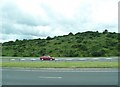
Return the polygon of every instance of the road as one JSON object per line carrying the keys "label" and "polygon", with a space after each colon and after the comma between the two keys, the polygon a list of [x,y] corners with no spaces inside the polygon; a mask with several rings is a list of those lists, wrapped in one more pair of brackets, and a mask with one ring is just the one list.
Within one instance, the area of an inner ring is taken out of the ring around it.
{"label": "road", "polygon": [[99,68],[97,69],[93,68],[89,69],[91,68],[74,69],[53,69],[55,68],[49,69],[26,69],[10,68],[6,68],[2,69],[2,84],[5,85],[117,85],[118,83],[118,74],[117,69],[106,69],[108,68],[104,69]]}
{"label": "road", "polygon": [[[55,61],[59,62],[64,61],[76,61],[74,62],[79,61],[97,61],[104,62],[108,61],[109,63],[109,61],[116,62],[118,61],[118,57],[93,57],[89,58],[91,57],[88,57],[84,58],[86,57],[78,58],[64,58],[60,57],[62,58],[55,58],[54,62]],[[41,61],[38,56],[38,58],[30,57],[25,58],[27,57],[3,57],[2,60],[2,62],[9,62],[7,61],[16,62],[16,61],[25,62],[36,61],[37,62]]]}

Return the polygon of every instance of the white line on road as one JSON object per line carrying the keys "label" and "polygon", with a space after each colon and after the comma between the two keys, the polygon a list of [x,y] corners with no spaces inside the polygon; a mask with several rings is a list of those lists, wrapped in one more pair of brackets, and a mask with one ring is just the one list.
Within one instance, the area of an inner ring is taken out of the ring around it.
{"label": "white line on road", "polygon": [[81,60],[86,60],[88,59],[82,58],[78,59]]}
{"label": "white line on road", "polygon": [[33,61],[36,60],[38,59],[36,59],[29,59]]}
{"label": "white line on road", "polygon": [[20,60],[24,60],[26,59],[22,59]]}
{"label": "white line on road", "polygon": [[99,58],[91,58],[95,60],[101,59]]}
{"label": "white line on road", "polygon": [[53,77],[43,76],[38,77],[40,78],[51,79],[61,79],[63,77]]}
{"label": "white line on road", "polygon": [[113,58],[105,58],[109,60]]}
{"label": "white line on road", "polygon": [[16,59],[12,59],[10,60],[14,60]]}
{"label": "white line on road", "polygon": [[73,60],[71,59],[65,59],[68,60]]}

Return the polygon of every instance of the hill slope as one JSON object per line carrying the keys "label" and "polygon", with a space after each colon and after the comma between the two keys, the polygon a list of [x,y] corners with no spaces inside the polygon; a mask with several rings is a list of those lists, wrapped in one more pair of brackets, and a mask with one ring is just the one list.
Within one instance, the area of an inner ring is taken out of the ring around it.
{"label": "hill slope", "polygon": [[112,56],[119,56],[118,49],[118,44],[119,46],[118,39],[118,33],[112,32],[108,32],[106,29],[104,32],[100,33],[97,31],[95,32],[89,31],[81,33],[79,32],[74,35],[71,33],[67,34],[69,35],[57,36],[53,37],[55,38],[48,37],[45,39],[41,39],[25,40],[27,39],[21,40],[16,40],[15,42],[11,41],[3,43],[2,46],[2,56],[16,56],[14,57],[20,56],[27,57],[32,56],[36,56],[49,55],[57,57],[92,57]]}

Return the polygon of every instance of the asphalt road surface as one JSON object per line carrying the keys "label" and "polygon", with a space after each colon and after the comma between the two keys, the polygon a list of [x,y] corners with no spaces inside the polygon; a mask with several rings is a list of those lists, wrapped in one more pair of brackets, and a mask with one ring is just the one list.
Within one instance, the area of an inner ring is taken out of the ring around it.
{"label": "asphalt road surface", "polygon": [[51,69],[20,69],[16,68],[18,69],[12,68],[6,68],[2,69],[2,84],[5,85],[117,85],[118,83],[118,73],[117,69],[107,69],[109,68],[103,69],[88,68],[76,69],[53,69],[55,68]]}
{"label": "asphalt road surface", "polygon": [[[103,62],[108,61],[117,62],[118,60],[118,58],[116,57],[96,57],[88,58],[90,57],[86,58],[85,57],[81,58],[64,58],[60,57],[62,58],[54,58],[56,59],[51,61],[55,61],[57,62],[64,61],[76,61],[74,62],[79,61],[98,61]],[[2,62],[10,62],[8,61],[13,62],[19,62],[17,61],[22,62],[29,62],[32,61],[30,62],[34,61],[38,62],[43,61],[39,59],[39,56],[38,58],[30,57],[26,58],[22,57],[3,57],[2,60]]]}

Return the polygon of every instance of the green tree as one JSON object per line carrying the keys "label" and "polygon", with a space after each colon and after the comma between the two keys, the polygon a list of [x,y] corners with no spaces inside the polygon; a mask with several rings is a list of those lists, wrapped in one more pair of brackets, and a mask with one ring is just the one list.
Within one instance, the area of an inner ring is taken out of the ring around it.
{"label": "green tree", "polygon": [[108,32],[108,30],[106,28],[103,32],[103,34],[107,34]]}
{"label": "green tree", "polygon": [[51,40],[53,39],[49,36],[45,39],[47,40]]}

